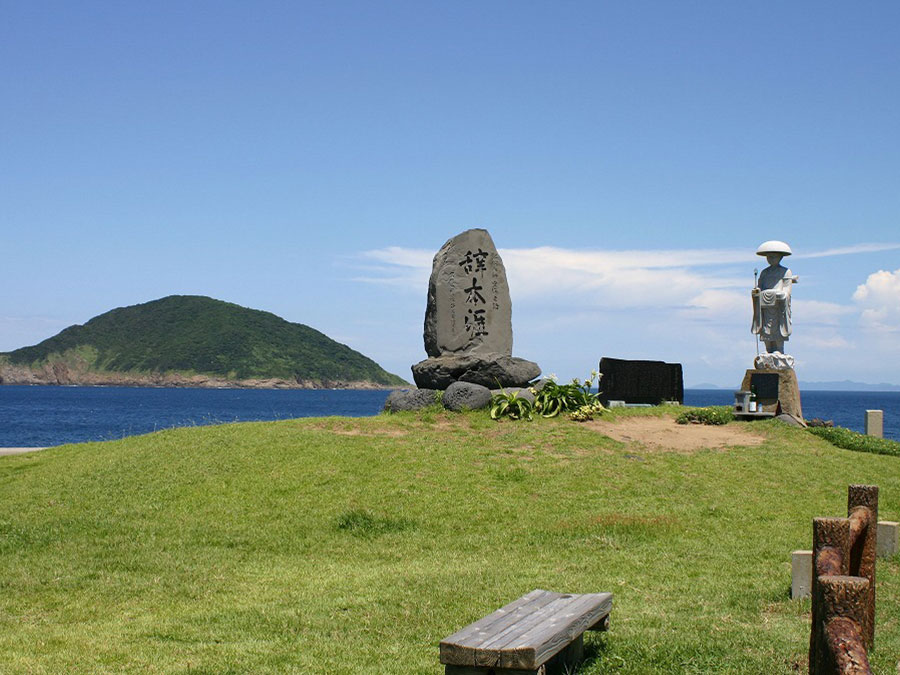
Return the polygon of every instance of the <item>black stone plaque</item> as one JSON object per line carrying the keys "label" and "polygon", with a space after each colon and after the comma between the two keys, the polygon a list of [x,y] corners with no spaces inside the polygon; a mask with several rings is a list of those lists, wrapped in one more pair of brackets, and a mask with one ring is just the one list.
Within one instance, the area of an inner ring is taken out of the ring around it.
{"label": "black stone plaque", "polygon": [[775,403],[779,397],[779,375],[776,373],[753,373],[751,376],[751,387],[755,388],[758,401],[764,403]]}
{"label": "black stone plaque", "polygon": [[627,360],[602,357],[599,368],[601,375],[599,387],[601,401],[620,400],[630,403],[638,403],[659,404],[664,401],[676,401],[682,404],[684,398],[682,365],[677,363],[673,364],[660,361],[634,360]]}

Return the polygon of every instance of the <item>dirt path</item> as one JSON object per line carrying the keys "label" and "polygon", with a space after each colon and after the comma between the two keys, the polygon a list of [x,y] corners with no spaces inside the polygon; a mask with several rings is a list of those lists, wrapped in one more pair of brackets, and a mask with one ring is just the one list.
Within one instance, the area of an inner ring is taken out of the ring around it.
{"label": "dirt path", "polygon": [[758,445],[764,442],[764,438],[751,430],[748,425],[734,425],[718,426],[695,424],[679,425],[671,417],[631,417],[613,421],[601,419],[586,423],[588,427],[621,442],[638,443],[651,450],[681,452],[688,452],[704,448],[719,449],[739,445]]}

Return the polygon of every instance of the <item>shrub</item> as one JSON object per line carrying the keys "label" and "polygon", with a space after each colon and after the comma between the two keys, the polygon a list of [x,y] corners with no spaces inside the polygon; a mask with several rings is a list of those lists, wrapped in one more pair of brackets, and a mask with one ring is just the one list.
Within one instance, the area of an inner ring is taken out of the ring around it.
{"label": "shrub", "polygon": [[[561,385],[551,379],[546,382],[541,390],[535,394],[534,410],[544,417],[554,417],[564,412],[570,412],[574,413],[584,408],[590,408],[593,414],[600,414],[604,409],[599,403],[598,395],[590,391],[592,384],[599,374],[593,370],[590,378],[580,382],[577,378],[570,383]],[[586,414],[585,410],[580,414]]]}
{"label": "shrub", "polygon": [[734,416],[732,408],[728,406],[711,406],[711,407],[688,409],[677,416],[676,422],[680,424],[686,424],[690,423],[712,425],[723,425],[734,420]]}
{"label": "shrub", "polygon": [[900,442],[866,435],[841,427],[809,427],[807,431],[826,440],[833,445],[840,448],[854,451],[888,455],[900,456]]}

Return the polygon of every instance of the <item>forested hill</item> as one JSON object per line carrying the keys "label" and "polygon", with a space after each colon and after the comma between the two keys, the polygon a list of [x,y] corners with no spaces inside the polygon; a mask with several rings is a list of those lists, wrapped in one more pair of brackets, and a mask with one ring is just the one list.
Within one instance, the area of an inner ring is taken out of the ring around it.
{"label": "forested hill", "polygon": [[208,384],[202,375],[230,381],[277,380],[281,386],[392,386],[405,384],[402,379],[386,371],[371,359],[308,326],[289,322],[273,314],[202,296],[170,296],[158,300],[106,312],[81,325],[72,326],[34,346],[22,348],[5,354],[4,382],[14,383],[17,369],[29,371],[40,381],[56,378],[59,383],[84,384],[113,383],[122,379],[99,377],[113,374],[128,375],[130,379],[167,374],[181,378],[174,384]]}

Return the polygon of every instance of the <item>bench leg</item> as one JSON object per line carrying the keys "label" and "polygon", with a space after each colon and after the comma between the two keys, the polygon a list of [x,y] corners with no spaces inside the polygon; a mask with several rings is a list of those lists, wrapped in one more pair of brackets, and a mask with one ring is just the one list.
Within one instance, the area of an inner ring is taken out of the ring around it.
{"label": "bench leg", "polygon": [[608,631],[610,624],[610,615],[606,613],[597,623],[592,626],[588,628],[588,630],[595,631]]}
{"label": "bench leg", "polygon": [[546,675],[566,675],[574,670],[584,657],[583,634],[578,637],[565,648],[544,664],[546,671]]}

